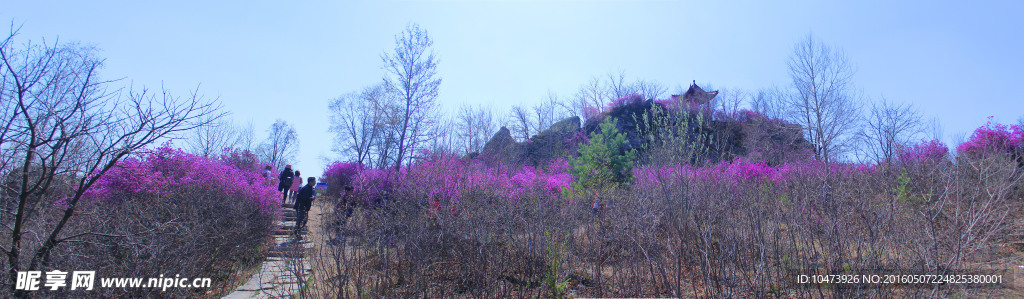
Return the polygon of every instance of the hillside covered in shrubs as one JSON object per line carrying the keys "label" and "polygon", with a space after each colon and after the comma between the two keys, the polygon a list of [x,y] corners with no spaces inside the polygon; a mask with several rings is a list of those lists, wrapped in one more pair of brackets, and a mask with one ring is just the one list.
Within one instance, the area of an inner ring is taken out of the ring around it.
{"label": "hillside covered in shrubs", "polygon": [[[734,297],[850,296],[859,297],[924,296],[1002,294],[1003,288],[946,284],[910,288],[899,285],[842,288],[821,284],[808,287],[796,285],[795,274],[807,268],[834,275],[881,268],[924,273],[952,273],[958,269],[987,269],[1004,274],[1022,255],[1021,216],[1024,133],[1020,125],[987,124],[974,132],[952,157],[948,146],[934,139],[901,146],[896,159],[884,164],[819,161],[796,125],[749,111],[726,113],[674,99],[645,101],[637,96],[616,100],[580,126],[576,119],[566,119],[523,142],[516,142],[503,127],[478,154],[464,157],[439,155],[420,160],[395,173],[393,169],[370,169],[356,163],[334,163],[323,173],[326,181],[354,187],[350,193],[338,188],[327,194],[339,202],[327,229],[343,237],[321,252],[323,266],[347,273],[340,280],[327,283],[314,294],[353,296],[366,293],[376,296],[626,297],[693,296]],[[625,172],[602,176],[605,170],[625,166]]]}

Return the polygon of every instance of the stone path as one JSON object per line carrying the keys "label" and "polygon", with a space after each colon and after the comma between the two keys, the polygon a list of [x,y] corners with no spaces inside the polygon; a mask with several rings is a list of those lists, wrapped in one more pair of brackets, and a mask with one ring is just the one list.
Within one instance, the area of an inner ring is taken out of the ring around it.
{"label": "stone path", "polygon": [[[282,208],[282,218],[278,224],[279,230],[275,232],[274,241],[275,245],[270,248],[267,260],[263,263],[259,273],[255,274],[243,285],[230,294],[222,298],[228,299],[249,298],[293,298],[306,283],[311,271],[309,261],[306,257],[306,251],[313,246],[306,238],[297,239],[293,234],[295,223],[295,210],[292,204],[284,204]],[[313,217],[313,213],[310,213],[309,217]]]}

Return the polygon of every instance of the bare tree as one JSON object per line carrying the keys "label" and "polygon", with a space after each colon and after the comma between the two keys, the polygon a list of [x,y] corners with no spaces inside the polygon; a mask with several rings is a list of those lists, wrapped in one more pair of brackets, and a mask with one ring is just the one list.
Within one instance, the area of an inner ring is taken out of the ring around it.
{"label": "bare tree", "polygon": [[792,111],[791,119],[804,127],[806,138],[814,145],[816,158],[827,162],[846,151],[859,117],[859,108],[851,84],[854,71],[843,51],[839,49],[833,49],[808,35],[805,39],[797,43],[788,62],[789,71],[795,93],[788,98],[787,105]]}
{"label": "bare tree", "polygon": [[584,119],[588,119],[597,115],[604,104],[610,100],[608,89],[606,87],[598,77],[594,77],[585,84],[581,86],[573,97],[570,102],[565,103],[564,107],[569,111],[571,115],[580,116]]}
{"label": "bare tree", "polygon": [[606,93],[611,99],[615,99],[625,97],[634,94],[638,92],[635,84],[627,82],[625,72],[620,70],[618,73],[609,72],[606,76],[608,80],[606,84]]}
{"label": "bare tree", "polygon": [[880,102],[871,104],[871,108],[864,127],[859,133],[864,143],[864,150],[866,155],[880,165],[888,165],[892,163],[901,148],[912,141],[913,137],[923,133],[920,114],[912,105],[889,102],[884,97]]}
{"label": "bare tree", "polygon": [[656,99],[666,92],[667,88],[658,83],[653,81],[637,80],[632,82],[628,81],[624,71],[619,71],[618,73],[610,72],[604,78],[595,76],[580,87],[570,100],[558,104],[571,116],[580,116],[585,119],[591,118],[602,112],[606,105],[617,99],[637,94],[641,95],[645,100]]}
{"label": "bare tree", "polygon": [[389,96],[384,85],[376,85],[365,88],[361,93],[351,93],[331,100],[329,107],[331,114],[331,126],[329,130],[335,134],[335,151],[343,155],[353,155],[356,162],[363,164],[371,164],[371,151],[374,145],[374,141],[381,135],[385,109],[378,109],[378,105],[388,102],[385,98]]}
{"label": "bare tree", "polygon": [[641,95],[648,100],[659,99],[663,94],[667,92],[667,88],[659,83],[652,81],[641,80],[637,80],[634,84],[635,92]]}
{"label": "bare tree", "polygon": [[251,121],[250,121],[245,124],[234,128],[236,132],[235,139],[233,144],[233,148],[243,151],[255,152],[255,148],[254,144],[255,140],[254,127]]}
{"label": "bare tree", "polygon": [[536,121],[534,131],[538,133],[549,128],[556,122],[566,117],[563,113],[560,113],[558,108],[560,104],[557,94],[549,91],[547,99],[539,103],[533,108],[534,116]]}
{"label": "bare tree", "polygon": [[258,146],[258,153],[261,159],[268,162],[279,169],[283,169],[286,164],[292,163],[298,151],[299,146],[299,142],[297,134],[294,128],[284,120],[277,119],[268,130],[268,136],[266,140]]}
{"label": "bare tree", "polygon": [[535,126],[529,110],[522,106],[514,105],[509,116],[510,118],[512,135],[521,141],[525,141],[531,136],[532,130]]}
{"label": "bare tree", "polygon": [[769,118],[783,118],[786,114],[785,102],[786,98],[785,94],[778,87],[771,87],[773,88],[761,89],[751,97],[751,109]]}
{"label": "bare tree", "polygon": [[945,135],[940,119],[937,117],[933,117],[927,125],[926,129],[932,139],[937,140],[943,140]]}
{"label": "bare tree", "polygon": [[496,130],[495,125],[494,116],[491,109],[480,106],[474,109],[471,105],[465,105],[460,108],[458,114],[457,123],[453,126],[457,128],[457,135],[460,141],[463,153],[467,154],[482,151],[484,145]]}
{"label": "bare tree", "polygon": [[385,84],[393,91],[397,93],[396,99],[400,102],[400,111],[402,119],[397,138],[398,144],[394,168],[400,170],[403,161],[426,136],[427,129],[432,125],[439,87],[442,79],[436,77],[438,60],[432,51],[428,51],[433,43],[426,30],[422,29],[416,24],[409,24],[401,34],[395,37],[395,44],[394,53],[383,53],[382,60],[387,74],[384,79]]}
{"label": "bare tree", "polygon": [[[733,89],[721,88],[718,95],[713,98],[709,102],[708,106],[712,108],[729,114],[733,114],[737,112],[744,101],[748,96],[744,90],[738,89]],[[711,89],[709,85],[708,89]]]}
{"label": "bare tree", "polygon": [[207,121],[206,125],[198,127],[193,130],[189,131],[184,140],[189,152],[204,157],[213,157],[221,153],[226,149],[234,146],[238,140],[238,132],[232,123],[225,119],[215,121]]}
{"label": "bare tree", "polygon": [[430,128],[428,149],[427,156],[418,158],[429,158],[435,155],[443,155],[454,154],[459,150],[461,138],[461,132],[456,132],[457,120],[445,117],[438,120],[437,125]]}
{"label": "bare tree", "polygon": [[[18,271],[43,269],[49,264],[51,252],[60,244],[79,241],[84,237],[102,235],[104,232],[88,232],[66,235],[65,231],[76,212],[77,205],[92,185],[120,160],[144,147],[182,131],[189,130],[216,120],[223,115],[217,112],[219,107],[202,99],[196,91],[186,98],[177,97],[165,90],[160,93],[151,93],[146,89],[136,90],[130,87],[124,92],[107,90],[111,82],[100,80],[97,72],[103,61],[96,58],[92,48],[66,43],[14,45],[17,30],[13,30],[0,44],[0,75],[2,86],[0,93],[3,128],[0,132],[0,157],[5,157],[0,177],[7,179],[3,192],[3,215],[13,215],[0,218],[9,230],[3,233],[2,251],[7,257],[4,283],[13,283]],[[26,260],[23,251],[30,253],[31,258]],[[64,204],[54,205],[59,197]]]}

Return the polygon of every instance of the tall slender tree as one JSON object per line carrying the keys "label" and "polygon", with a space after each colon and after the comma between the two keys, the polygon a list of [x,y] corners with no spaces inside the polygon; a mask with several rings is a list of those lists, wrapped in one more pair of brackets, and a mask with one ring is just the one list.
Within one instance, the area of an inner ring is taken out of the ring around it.
{"label": "tall slender tree", "polygon": [[804,127],[806,139],[814,145],[816,158],[828,162],[846,150],[859,119],[859,107],[851,82],[854,70],[842,49],[834,49],[808,35],[805,39],[796,44],[788,62],[789,71],[794,92],[788,99],[787,105],[791,110],[791,119]]}
{"label": "tall slender tree", "polygon": [[397,150],[394,168],[398,171],[404,162],[416,148],[428,135],[428,128],[434,123],[435,117],[436,101],[441,80],[437,75],[437,67],[438,59],[431,49],[433,41],[429,36],[427,31],[421,28],[416,24],[409,24],[403,32],[395,37],[395,44],[394,53],[382,53],[382,59],[386,73],[384,80],[389,89],[396,94],[401,119],[397,132]]}

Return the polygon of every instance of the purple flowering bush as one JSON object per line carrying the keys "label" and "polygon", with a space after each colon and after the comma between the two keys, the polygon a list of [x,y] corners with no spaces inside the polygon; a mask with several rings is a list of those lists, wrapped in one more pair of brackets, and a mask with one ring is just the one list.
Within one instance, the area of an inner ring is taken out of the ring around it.
{"label": "purple flowering bush", "polygon": [[328,184],[328,188],[326,192],[327,196],[336,198],[342,196],[345,186],[352,186],[359,174],[363,171],[363,167],[361,164],[352,162],[340,162],[336,161],[327,166],[320,178],[317,182],[325,182]]}
{"label": "purple flowering bush", "polygon": [[907,146],[900,151],[899,156],[899,161],[905,165],[939,163],[944,161],[948,161],[949,150],[947,146],[939,140],[934,139],[929,141],[923,141]]}
{"label": "purple flowering bush", "polygon": [[[208,277],[213,279],[215,292],[231,290],[242,279],[240,269],[257,265],[265,256],[266,245],[271,239],[275,219],[279,215],[280,194],[256,169],[238,169],[238,160],[207,158],[190,154],[165,146],[120,161],[90,188],[79,203],[76,225],[68,233],[103,232],[99,235],[85,234],[83,242],[70,243],[60,254],[52,257],[54,264],[72,265],[78,270],[96,270],[99,277],[151,277],[157,274],[186,277]],[[200,297],[208,290],[184,289],[169,290],[165,295],[177,297]],[[129,296],[145,296],[150,290],[128,289]],[[99,290],[97,296],[111,292],[123,295],[125,290]],[[81,260],[75,256],[95,257]],[[58,200],[57,206],[67,204]]]}
{"label": "purple flowering bush", "polygon": [[116,204],[124,201],[139,200],[156,197],[172,197],[178,194],[192,192],[210,192],[218,198],[250,202],[259,208],[261,213],[271,216],[275,214],[281,199],[276,195],[277,191],[264,180],[257,171],[240,169],[221,161],[185,153],[181,150],[164,146],[138,157],[131,157],[120,162],[86,192],[85,200],[108,204]]}
{"label": "purple flowering bush", "polygon": [[1018,155],[1024,150],[1024,128],[1019,125],[1011,125],[1009,126],[997,123],[993,124],[990,119],[984,126],[980,127],[973,132],[969,140],[957,146],[957,153],[976,157],[991,154],[1003,154],[1008,153]]}

